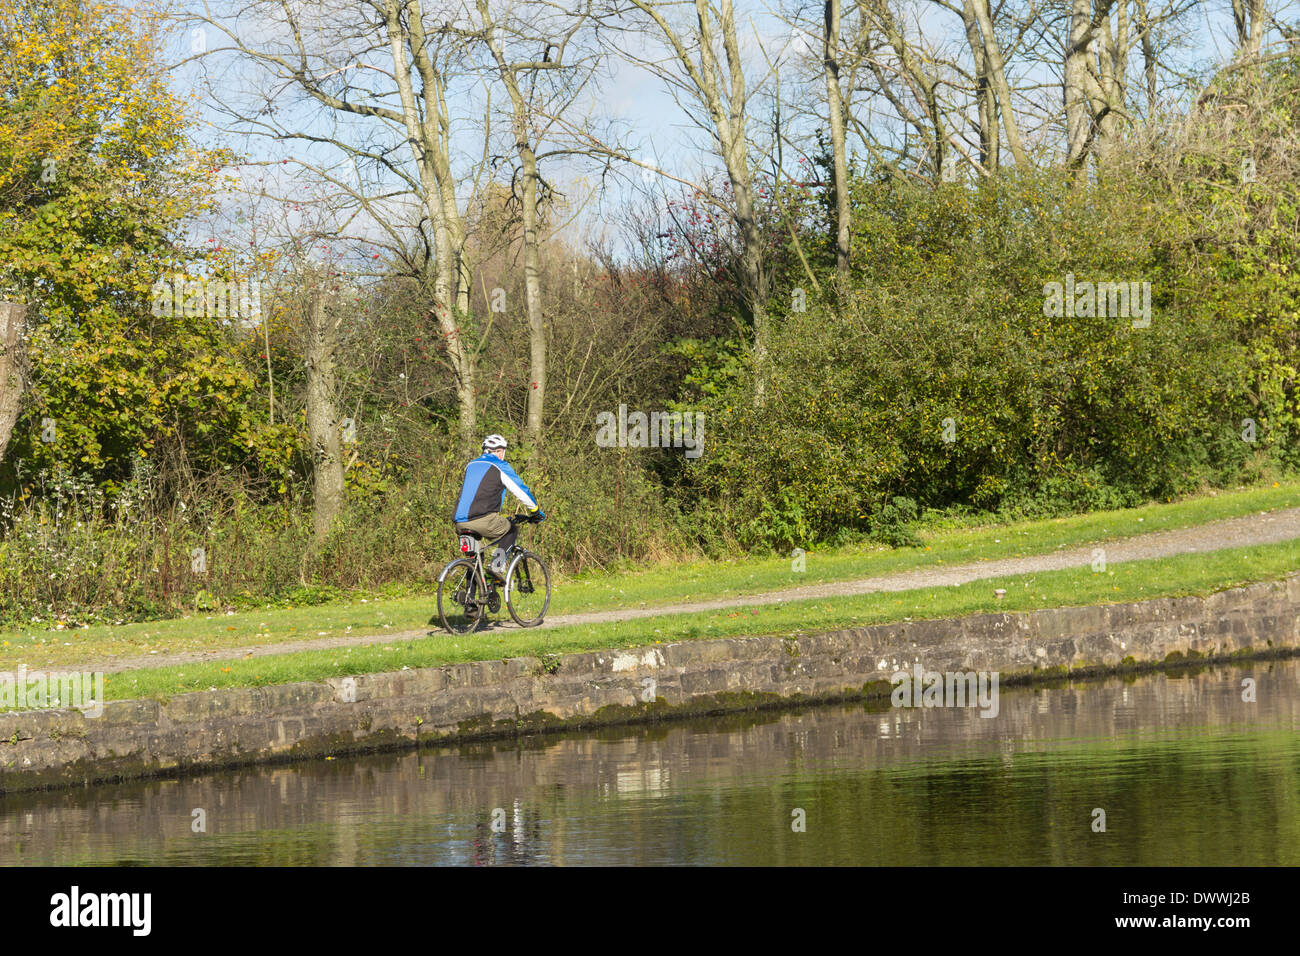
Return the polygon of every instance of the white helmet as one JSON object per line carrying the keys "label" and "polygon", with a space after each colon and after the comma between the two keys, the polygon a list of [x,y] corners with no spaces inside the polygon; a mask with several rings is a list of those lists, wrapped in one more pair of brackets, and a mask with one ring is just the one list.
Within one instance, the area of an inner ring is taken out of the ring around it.
{"label": "white helmet", "polygon": [[498,434],[490,434],[484,439],[482,447],[486,450],[504,449],[508,447],[506,439],[502,436]]}

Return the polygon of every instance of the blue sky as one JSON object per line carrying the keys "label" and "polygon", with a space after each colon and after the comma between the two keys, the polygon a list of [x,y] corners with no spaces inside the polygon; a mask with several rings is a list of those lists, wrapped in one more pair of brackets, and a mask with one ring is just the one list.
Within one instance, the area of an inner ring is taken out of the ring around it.
{"label": "blue sky", "polygon": [[[689,181],[702,182],[721,173],[707,134],[692,123],[670,95],[660,77],[611,56],[580,104],[578,125],[591,129],[618,128],[621,142],[633,154]],[[803,72],[813,81],[812,94],[818,96],[816,64],[800,56],[798,40],[769,3],[738,0],[736,8],[745,55],[753,118],[761,125],[754,136],[766,147],[769,112],[763,101],[778,79],[787,97]],[[574,227],[589,234],[619,233],[629,202],[648,188],[676,193],[680,187],[652,177],[648,184],[637,169],[625,178],[605,179],[605,189],[598,189],[598,171],[593,163],[555,160],[545,173],[575,204],[583,204]],[[292,160],[328,163],[332,152],[321,147],[232,134],[207,126],[201,134],[208,143],[228,145],[256,161],[278,165],[241,171],[246,185],[256,188],[258,175],[264,184],[297,198],[307,198],[310,178]],[[462,196],[476,188],[472,175],[484,152],[483,115],[488,96],[480,77],[467,75],[453,81],[450,102]],[[257,74],[230,57],[211,53],[204,59],[206,77],[195,62],[176,69],[177,89],[197,95],[205,122],[216,122],[209,97],[238,98],[257,84]],[[1225,61],[1233,50],[1230,0],[1211,0],[1197,4],[1186,25],[1197,32],[1182,57],[1190,70]],[[319,38],[337,68],[351,68],[345,43],[331,34],[366,8],[353,0],[283,0],[304,11],[304,31]],[[294,127],[315,135],[340,134],[359,143],[375,133],[371,120],[340,118],[281,95],[276,113]],[[282,19],[265,14],[266,6],[217,0],[205,7],[247,41],[265,46],[287,36]],[[931,3],[909,0],[898,7],[905,29],[922,31],[928,41],[956,50],[965,43],[957,17]],[[178,61],[190,55],[197,45],[213,52],[225,42],[217,29],[178,24],[172,53]],[[463,0],[441,3],[425,3],[426,20],[465,18]],[[1045,67],[1028,69],[1012,64],[1013,76],[1047,81]],[[813,129],[813,122],[787,114],[795,138]],[[245,223],[213,222],[210,227],[214,235],[247,228]],[[489,151],[509,155],[509,142],[502,128]],[[204,0],[177,0],[183,10],[203,11]],[[644,57],[663,56],[663,48],[632,46]],[[1282,0],[1279,6],[1294,17],[1297,0]],[[372,226],[352,225],[364,235],[380,235]],[[504,93],[499,88],[491,92],[494,105],[504,103]],[[371,64],[383,65],[386,50],[371,56]],[[1052,93],[1044,90],[1044,108],[1052,109]],[[769,68],[769,59],[777,64],[776,76]],[[1140,82],[1139,69],[1133,69],[1134,83]]]}

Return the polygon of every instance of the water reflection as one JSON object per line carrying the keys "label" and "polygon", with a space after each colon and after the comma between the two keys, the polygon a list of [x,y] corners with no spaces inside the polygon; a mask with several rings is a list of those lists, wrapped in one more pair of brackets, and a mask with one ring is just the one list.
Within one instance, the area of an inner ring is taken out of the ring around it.
{"label": "water reflection", "polygon": [[[890,708],[887,702],[711,718],[699,721],[228,772],[187,779],[0,797],[0,861],[6,864],[143,863],[224,865],[551,864],[1297,864],[1300,854],[1300,661],[1035,689],[1002,689],[1000,714],[990,720],[975,710]],[[1242,701],[1242,678],[1256,678],[1256,703]],[[1093,808],[1106,809],[1107,832],[1091,831]],[[194,809],[206,811],[207,833],[193,833]],[[806,832],[790,828],[796,810],[804,811]]]}

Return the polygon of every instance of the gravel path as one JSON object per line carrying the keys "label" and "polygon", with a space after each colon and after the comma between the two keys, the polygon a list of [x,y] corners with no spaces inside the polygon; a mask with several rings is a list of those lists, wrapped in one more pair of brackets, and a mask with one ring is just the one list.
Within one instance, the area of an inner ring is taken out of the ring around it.
{"label": "gravel path", "polygon": [[[802,600],[957,585],[981,579],[1066,569],[1092,564],[1095,544],[1043,554],[940,567],[925,568],[862,579],[829,583],[692,603],[553,616],[546,619],[551,627],[624,621],[666,614],[697,613]],[[1300,538],[1300,508],[1226,519],[1183,529],[1157,532],[1102,543],[1107,565],[1192,553],[1280,542]],[[200,662],[225,661],[311,650],[406,642],[430,636],[430,627],[412,630],[290,641],[251,647],[228,648],[122,658],[84,664],[79,669],[111,673]]]}

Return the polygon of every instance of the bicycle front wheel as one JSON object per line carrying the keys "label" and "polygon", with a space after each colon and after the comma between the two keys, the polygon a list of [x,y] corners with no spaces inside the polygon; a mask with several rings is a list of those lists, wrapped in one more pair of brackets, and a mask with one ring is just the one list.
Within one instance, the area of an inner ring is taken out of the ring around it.
{"label": "bicycle front wheel", "polygon": [[525,550],[514,558],[507,571],[505,587],[507,607],[514,621],[522,627],[531,627],[540,625],[549,606],[550,594],[549,572],[546,565],[538,555]]}
{"label": "bicycle front wheel", "polygon": [[452,561],[443,571],[439,579],[437,598],[439,615],[444,628],[452,634],[470,633],[478,628],[485,619],[484,597],[474,561],[462,558]]}

